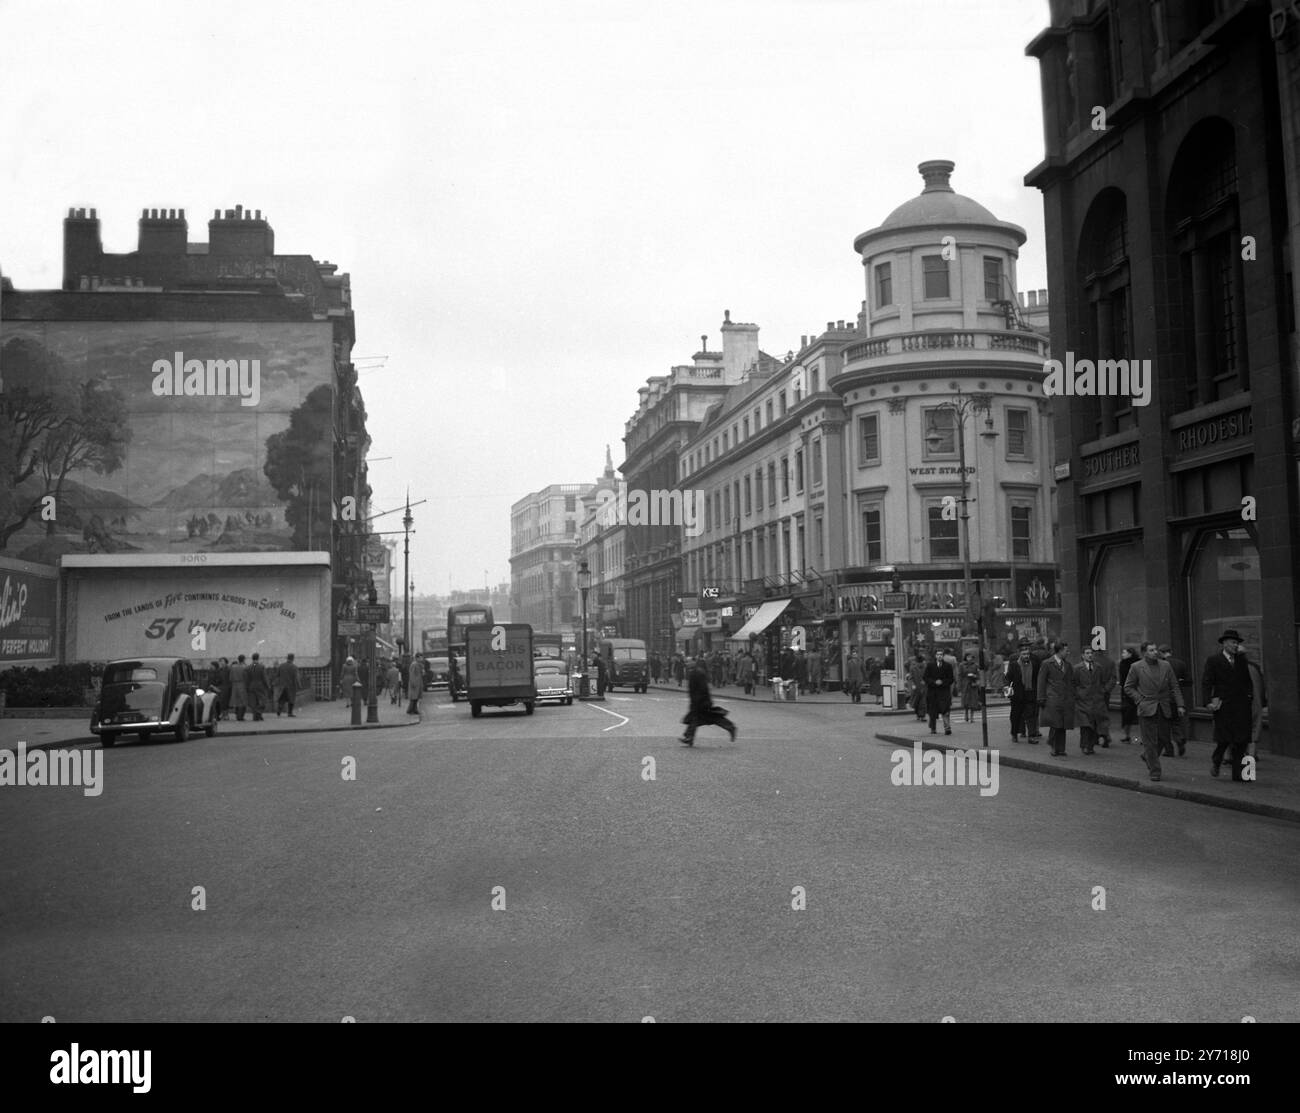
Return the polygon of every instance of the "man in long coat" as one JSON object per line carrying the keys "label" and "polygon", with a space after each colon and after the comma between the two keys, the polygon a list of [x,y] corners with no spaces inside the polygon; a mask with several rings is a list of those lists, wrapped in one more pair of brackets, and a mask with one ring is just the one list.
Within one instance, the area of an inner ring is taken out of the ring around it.
{"label": "man in long coat", "polygon": [[737,735],[737,729],[724,711],[714,708],[709,687],[708,674],[701,660],[694,659],[688,673],[689,710],[682,720],[686,725],[686,729],[680,741],[687,746],[693,746],[695,733],[699,726],[715,725],[727,730],[733,742]]}
{"label": "man in long coat", "polygon": [[1052,654],[1040,666],[1037,687],[1037,699],[1039,707],[1039,725],[1048,728],[1053,757],[1066,757],[1066,732],[1075,728],[1075,698],[1072,666],[1065,658],[1066,642],[1056,642]]}
{"label": "man in long coat", "polygon": [[1226,750],[1231,749],[1233,781],[1243,781],[1242,769],[1246,748],[1251,738],[1254,683],[1244,656],[1240,651],[1241,635],[1234,629],[1228,629],[1220,638],[1221,651],[1207,659],[1202,680],[1206,705],[1214,715],[1214,733],[1215,749],[1212,756],[1211,774],[1217,778]]}
{"label": "man in long coat", "polygon": [[230,667],[229,680],[231,692],[229,706],[234,710],[237,721],[243,721],[245,712],[249,702],[248,681],[249,671],[245,661],[245,656],[240,653],[235,664]]}
{"label": "man in long coat", "polygon": [[930,733],[935,735],[937,719],[942,716],[946,735],[952,734],[950,715],[953,688],[955,683],[955,674],[952,666],[945,657],[932,648],[923,676]]}
{"label": "man in long coat", "polygon": [[288,717],[294,717],[294,706],[299,685],[299,671],[295,661],[293,653],[288,653],[285,661],[277,666],[275,678],[276,684],[276,713],[279,718],[281,705],[287,703],[287,711]]}
{"label": "man in long coat", "polygon": [[[1168,662],[1173,670],[1183,696],[1184,706],[1188,703],[1191,685],[1190,669],[1186,661],[1176,656],[1170,645],[1162,645],[1158,648],[1162,658]],[[1177,747],[1178,756],[1185,756],[1186,748],[1186,734],[1183,721],[1177,717],[1171,724],[1171,745],[1162,756],[1174,756],[1173,746]]]}
{"label": "man in long coat", "polygon": [[846,689],[853,703],[861,703],[861,692],[864,676],[862,661],[857,655],[856,649],[850,649],[848,658],[845,663],[845,671]]}
{"label": "man in long coat", "polygon": [[1161,780],[1160,753],[1168,744],[1171,736],[1171,723],[1175,716],[1181,716],[1185,710],[1181,690],[1171,666],[1160,657],[1156,642],[1143,642],[1141,648],[1141,657],[1129,668],[1124,690],[1135,705],[1140,724],[1144,758],[1153,781]]}
{"label": "man in long coat", "polygon": [[1079,727],[1081,752],[1092,755],[1107,718],[1105,699],[1102,693],[1100,668],[1096,665],[1094,650],[1090,647],[1084,647],[1082,663],[1073,669],[1073,679],[1075,695],[1075,715]]}
{"label": "man in long coat", "polygon": [[1045,636],[1039,636],[1029,650],[1034,662],[1034,679],[1035,700],[1034,704],[1027,712],[1027,723],[1028,735],[1031,741],[1039,741],[1042,737],[1039,718],[1041,707],[1041,702],[1037,697],[1037,679],[1041,672],[1042,665],[1051,654]]}
{"label": "man in long coat", "polygon": [[407,714],[420,715],[419,703],[423,693],[424,683],[424,672],[422,659],[412,655],[407,673],[407,688],[410,699]]}
{"label": "man in long coat", "polygon": [[[1007,686],[1010,690],[1010,726],[1013,743],[1021,742],[1020,734],[1026,731],[1029,708],[1036,706],[1037,671],[1035,662],[1031,655],[1029,646],[1025,644],[1021,647],[1018,659],[1010,663],[1007,670]],[[1038,739],[1029,736],[1028,741],[1032,744],[1038,744]]]}
{"label": "man in long coat", "polygon": [[249,705],[253,713],[253,721],[263,721],[263,712],[269,704],[270,696],[270,690],[266,667],[261,661],[259,653],[253,653],[248,671],[248,683]]}
{"label": "man in long coat", "polygon": [[1097,672],[1102,704],[1102,713],[1098,728],[1099,741],[1102,748],[1110,748],[1110,700],[1118,682],[1116,662],[1104,650],[1094,651],[1093,662]]}
{"label": "man in long coat", "polygon": [[745,695],[753,695],[755,670],[753,656],[746,650],[740,657],[737,670],[738,683],[742,685]]}
{"label": "man in long coat", "polygon": [[918,649],[913,660],[908,664],[908,673],[912,688],[912,708],[918,721],[925,720],[927,707],[926,696],[925,671],[926,663],[924,655]]}

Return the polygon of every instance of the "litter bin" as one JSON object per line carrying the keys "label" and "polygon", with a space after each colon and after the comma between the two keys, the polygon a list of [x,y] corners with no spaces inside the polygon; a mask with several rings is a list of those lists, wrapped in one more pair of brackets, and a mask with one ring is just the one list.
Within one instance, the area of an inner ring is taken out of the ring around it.
{"label": "litter bin", "polygon": [[579,698],[591,698],[590,676],[586,672],[575,675],[578,686],[577,693]]}

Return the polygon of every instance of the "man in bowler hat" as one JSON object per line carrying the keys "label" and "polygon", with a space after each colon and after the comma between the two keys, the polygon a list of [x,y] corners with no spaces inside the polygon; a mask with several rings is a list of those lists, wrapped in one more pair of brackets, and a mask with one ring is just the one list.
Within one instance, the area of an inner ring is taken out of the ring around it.
{"label": "man in bowler hat", "polygon": [[1233,781],[1241,781],[1244,755],[1251,737],[1253,692],[1254,684],[1241,646],[1242,636],[1234,629],[1228,629],[1219,639],[1221,650],[1207,659],[1202,680],[1206,704],[1214,716],[1214,733],[1215,749],[1212,756],[1211,775],[1218,777],[1226,749],[1231,751]]}

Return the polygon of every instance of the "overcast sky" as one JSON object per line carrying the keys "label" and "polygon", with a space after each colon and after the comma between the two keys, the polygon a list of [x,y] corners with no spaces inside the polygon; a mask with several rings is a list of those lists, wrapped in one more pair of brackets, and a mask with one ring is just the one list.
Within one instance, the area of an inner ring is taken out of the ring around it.
{"label": "overcast sky", "polygon": [[1018,267],[1021,290],[1046,287],[1041,195],[1021,183],[1044,154],[1038,66],[1023,47],[1049,20],[1043,0],[493,0],[461,3],[172,3],[0,1],[0,268],[20,289],[60,287],[63,218],[69,206],[97,207],[107,252],[133,251],[142,207],[185,207],[197,242],[214,208],[260,208],[274,228],[278,253],[308,253],[351,274],[361,380],[369,416],[375,510],[427,499],[415,512],[411,573],[419,594],[509,579],[509,505],[548,483],[594,481],[609,443],[619,465],[622,435],[646,378],[690,360],[705,333],[716,350],[723,313],[759,325],[762,350],[781,355],[833,319],[854,319],[864,296],[864,273],[851,241],[921,189],[919,161],[953,159],[953,187],[1029,232]]}

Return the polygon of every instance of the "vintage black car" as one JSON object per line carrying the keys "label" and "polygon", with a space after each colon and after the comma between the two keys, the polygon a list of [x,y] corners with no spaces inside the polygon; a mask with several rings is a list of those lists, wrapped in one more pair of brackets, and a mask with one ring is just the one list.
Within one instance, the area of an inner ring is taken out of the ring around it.
{"label": "vintage black car", "polygon": [[209,738],[216,733],[218,691],[199,684],[191,663],[184,658],[160,657],[117,660],[108,664],[103,671],[101,691],[90,720],[90,731],[99,737],[104,748],[113,746],[120,734],[135,734],[143,741],[156,732],[169,732],[177,742],[187,741],[191,730],[203,730]]}

